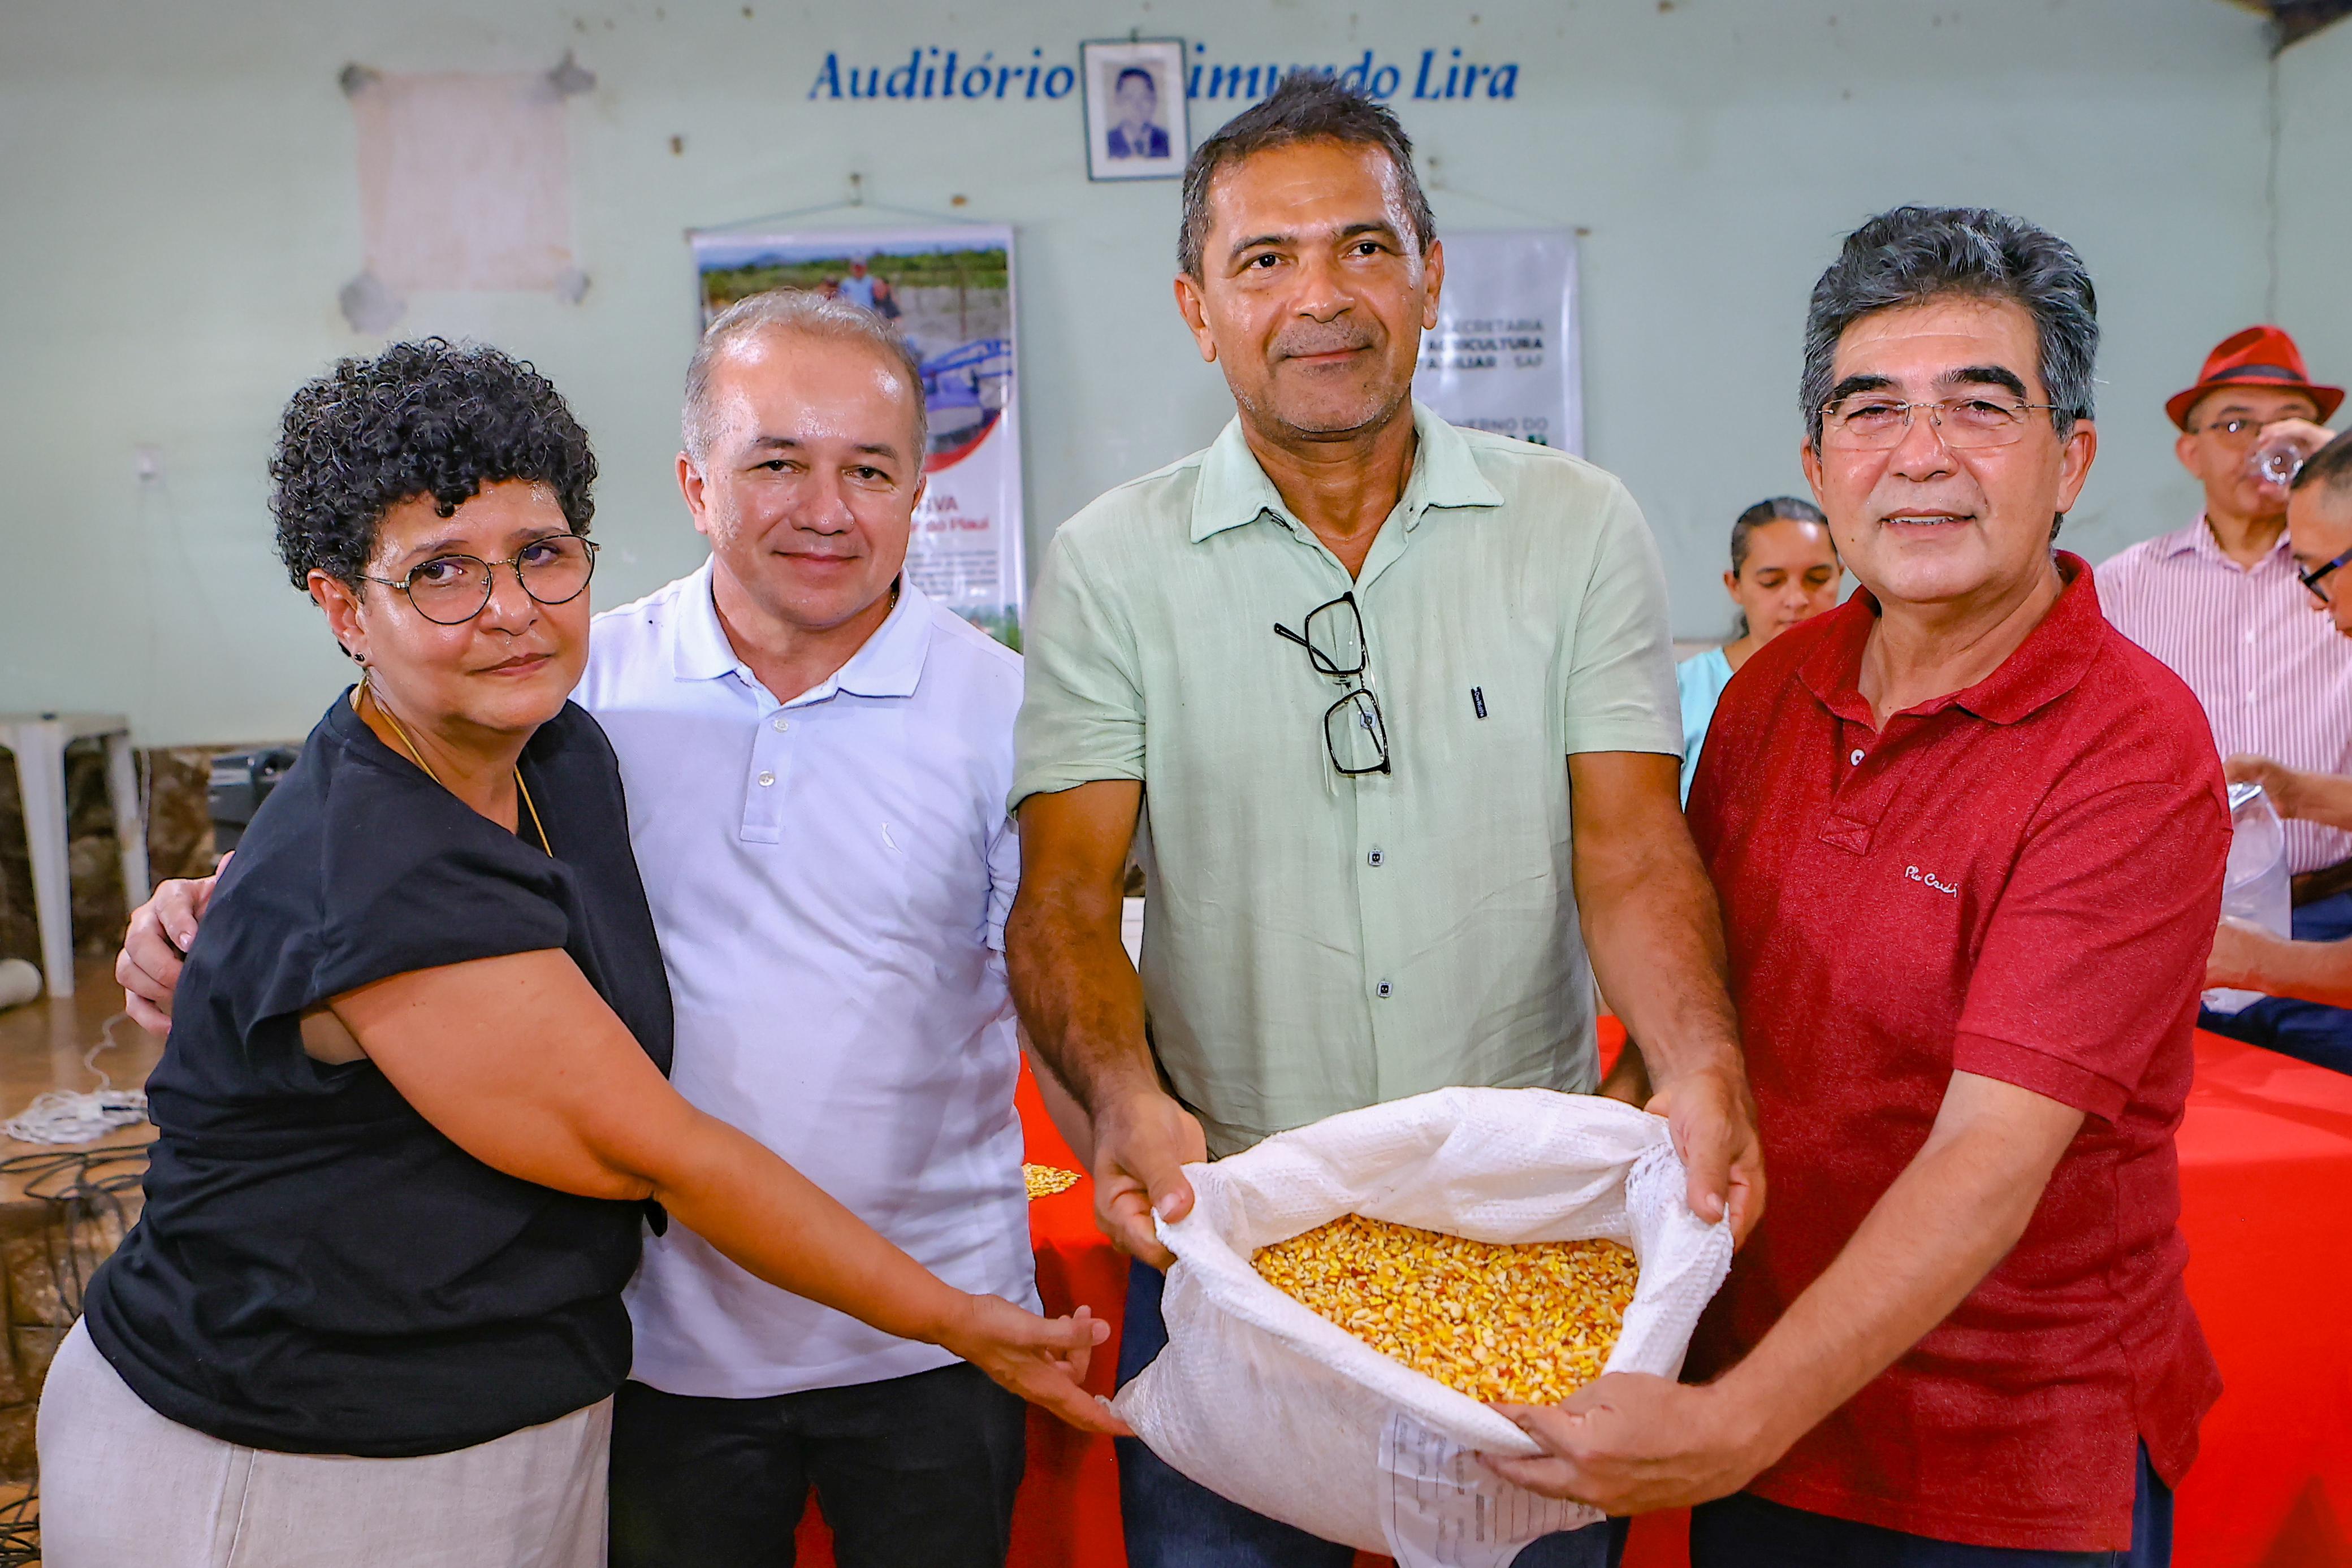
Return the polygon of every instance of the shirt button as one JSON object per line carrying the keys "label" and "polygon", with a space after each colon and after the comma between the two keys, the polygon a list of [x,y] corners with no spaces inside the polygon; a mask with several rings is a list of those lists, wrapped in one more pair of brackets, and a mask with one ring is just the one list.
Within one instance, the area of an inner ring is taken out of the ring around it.
{"label": "shirt button", "polygon": [[775,780],[775,776],[772,771],[763,770],[758,776],[758,783],[762,787],[772,787]]}
{"label": "shirt button", "polygon": [[1392,993],[1392,988],[1391,982],[1382,979],[1376,987],[1376,995],[1382,998],[1390,998]]}
{"label": "shirt button", "polygon": [[1373,848],[1367,856],[1369,865],[1376,868],[1381,866],[1384,861],[1384,853],[1381,849]]}
{"label": "shirt button", "polygon": [[1864,761],[1865,754],[1863,749],[1855,748],[1850,752],[1848,760],[1851,765],[1858,766]]}
{"label": "shirt button", "polygon": [[772,728],[778,733],[787,732],[790,727],[788,719],[780,715],[772,719]]}

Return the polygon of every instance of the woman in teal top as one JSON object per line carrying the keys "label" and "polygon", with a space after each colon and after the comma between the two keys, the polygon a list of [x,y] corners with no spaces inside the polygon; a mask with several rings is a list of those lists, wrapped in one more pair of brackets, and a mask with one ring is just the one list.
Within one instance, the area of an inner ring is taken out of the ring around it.
{"label": "woman in teal top", "polygon": [[1677,676],[1684,735],[1681,791],[1685,802],[1717,699],[1736,671],[1761,646],[1790,627],[1837,604],[1843,570],[1822,512],[1811,503],[1786,496],[1758,502],[1740,514],[1731,528],[1730,568],[1723,576],[1727,591],[1741,611],[1732,642],[1679,664]]}

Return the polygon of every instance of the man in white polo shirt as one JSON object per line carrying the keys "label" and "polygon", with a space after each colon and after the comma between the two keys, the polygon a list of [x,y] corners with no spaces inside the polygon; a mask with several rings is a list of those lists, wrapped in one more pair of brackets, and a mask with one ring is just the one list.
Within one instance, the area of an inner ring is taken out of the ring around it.
{"label": "man in white polo shirt", "polygon": [[[870,312],[806,293],[743,300],[712,323],[688,372],[679,483],[712,558],[695,573],[594,620],[588,671],[575,695],[611,736],[628,796],[630,832],[663,952],[677,1023],[673,1083],[690,1102],[752,1134],[949,1283],[1036,1306],[1013,1087],[1020,1061],[1001,950],[1019,862],[1006,809],[1022,661],[901,578],[926,445],[919,366],[892,329]],[[1002,1564],[1024,1460],[1025,1408],[971,1365],[767,1286],[677,1227],[649,1241],[628,1301],[637,1336],[632,1378],[616,1399],[611,1487],[615,1568],[748,1568],[782,1560],[814,1486],[846,1563]],[[137,924],[118,972],[139,998],[167,995],[177,964],[150,960],[140,977]]]}
{"label": "man in white polo shirt", "polygon": [[[629,797],[631,832],[668,970],[679,1030],[673,1081],[688,1100],[750,1132],[930,1269],[961,1287],[1035,1304],[1014,1087],[1019,1058],[1002,960],[1003,927],[1018,877],[1017,839],[1004,811],[1021,659],[922,594],[901,573],[922,468],[920,374],[877,317],[803,293],[748,300],[714,321],[689,372],[680,486],[713,554],[700,571],[596,620],[580,698],[612,737]],[[730,1568],[775,1561],[814,1484],[847,1562],[999,1563],[1023,1465],[1024,1410],[969,1365],[767,1286],[675,1227],[649,1243],[628,1300],[638,1335],[633,1376],[616,1403],[613,1490],[614,1564]],[[858,409],[899,410],[899,430],[857,423]]]}

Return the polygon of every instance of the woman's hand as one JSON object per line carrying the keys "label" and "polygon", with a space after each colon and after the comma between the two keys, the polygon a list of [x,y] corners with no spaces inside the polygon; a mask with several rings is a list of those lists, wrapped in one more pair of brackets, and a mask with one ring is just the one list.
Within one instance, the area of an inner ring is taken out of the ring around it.
{"label": "woman's hand", "polygon": [[1110,1328],[1081,1304],[1070,1317],[1044,1320],[995,1296],[967,1296],[958,1321],[944,1331],[938,1343],[1013,1393],[1048,1410],[1078,1429],[1115,1436],[1133,1436],[1101,1399],[1087,1394],[1082,1385],[1094,1347],[1108,1338]]}

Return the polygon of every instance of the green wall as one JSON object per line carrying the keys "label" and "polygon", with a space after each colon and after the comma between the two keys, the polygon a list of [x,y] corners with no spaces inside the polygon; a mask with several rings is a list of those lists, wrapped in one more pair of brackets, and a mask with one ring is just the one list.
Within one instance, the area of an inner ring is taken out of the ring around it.
{"label": "green wall", "polygon": [[[2295,334],[2315,379],[2340,386],[2352,385],[2352,20],[2313,37],[2282,56],[2278,63],[2277,217],[2275,319]],[[2340,428],[2352,427],[2352,412],[2333,422]]]}
{"label": "green wall", "polygon": [[[269,556],[262,464],[286,393],[333,356],[375,344],[344,327],[335,291],[362,267],[352,118],[335,77],[352,60],[386,70],[541,69],[572,49],[598,84],[570,105],[576,253],[593,285],[579,305],[518,294],[417,298],[397,331],[479,335],[535,359],[571,395],[600,446],[601,602],[616,603],[693,566],[701,553],[671,485],[676,392],[695,326],[686,229],[836,198],[856,171],[876,200],[1016,224],[1031,548],[1094,493],[1207,441],[1228,413],[1221,380],[1195,359],[1169,301],[1175,184],[1089,185],[1076,102],[811,102],[824,55],[888,64],[917,45],[1072,59],[1081,37],[1181,34],[1228,62],[1416,58],[1424,47],[1520,66],[1510,101],[1402,102],[1443,226],[1582,226],[1588,451],[1627,479],[1657,528],[1673,572],[1677,632],[1704,637],[1727,619],[1714,580],[1730,516],[1759,495],[1798,487],[1792,389],[1804,293],[1844,228],[1899,200],[1987,202],[2023,212],[2075,239],[2099,277],[2106,327],[2101,465],[2068,538],[2094,558],[2186,518],[2196,499],[2172,464],[2159,405],[2219,336],[2278,307],[2340,370],[2352,350],[2336,306],[2347,204],[2286,222],[2269,197],[2272,112],[2323,139],[2341,183],[2352,27],[2300,47],[2275,87],[2260,24],[2216,0],[1469,0],[1460,3],[1139,0],[1130,12],[1054,0],[1005,8],[881,0],[856,5],[312,0],[13,0],[0,16],[0,707],[126,708],[151,745],[301,733],[346,669]],[[138,448],[160,453],[159,476],[140,480]]]}

